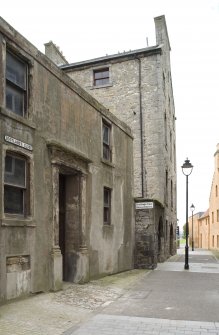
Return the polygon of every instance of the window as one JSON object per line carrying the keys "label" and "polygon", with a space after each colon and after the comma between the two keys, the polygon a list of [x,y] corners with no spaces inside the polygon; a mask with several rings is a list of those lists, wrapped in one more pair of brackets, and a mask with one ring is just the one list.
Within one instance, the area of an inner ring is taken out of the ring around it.
{"label": "window", "polygon": [[110,225],[111,223],[111,189],[104,187],[104,204],[103,219],[104,225]]}
{"label": "window", "polygon": [[219,222],[219,210],[217,210],[217,222]]}
{"label": "window", "polygon": [[93,72],[93,80],[94,86],[100,86],[109,84],[109,68],[105,68],[101,69],[95,70]]}
{"label": "window", "polygon": [[218,197],[218,188],[216,184],[215,191],[216,197]]}
{"label": "window", "polygon": [[20,59],[14,55],[7,51],[6,62],[6,107],[16,114],[21,116],[25,116],[24,115],[26,111],[27,93],[27,65]]}
{"label": "window", "polygon": [[102,132],[103,150],[103,159],[110,161],[112,160],[111,153],[111,148],[110,144],[111,140],[111,126],[105,122],[103,120],[102,128]]}
{"label": "window", "polygon": [[19,214],[23,215],[27,214],[27,163],[26,159],[21,156],[14,155],[10,153],[7,153],[5,159],[4,185],[4,212],[10,214]]}
{"label": "window", "polygon": [[212,237],[212,247],[214,247],[214,234]]}
{"label": "window", "polygon": [[212,212],[212,223],[214,223],[214,212]]}
{"label": "window", "polygon": [[170,130],[170,159],[172,162],[172,133]]}
{"label": "window", "polygon": [[165,145],[167,148],[167,118],[166,109],[165,111],[164,118],[164,122],[165,130],[164,128],[165,134]]}
{"label": "window", "polygon": [[171,179],[171,208],[173,208],[173,183]]}
{"label": "window", "polygon": [[166,182],[165,196],[165,202],[168,207],[168,195],[169,197],[168,192],[168,172],[166,169],[166,174],[165,179],[166,177],[165,184]]}

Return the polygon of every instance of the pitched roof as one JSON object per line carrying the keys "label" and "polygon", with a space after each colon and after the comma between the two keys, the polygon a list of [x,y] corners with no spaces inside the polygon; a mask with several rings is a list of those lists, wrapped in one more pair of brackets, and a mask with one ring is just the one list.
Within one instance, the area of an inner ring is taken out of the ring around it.
{"label": "pitched roof", "polygon": [[161,53],[162,45],[158,45],[150,47],[135,50],[131,50],[127,52],[117,53],[119,54],[108,55],[101,57],[83,61],[73,63],[69,64],[61,65],[60,68],[64,70],[66,69],[70,69],[80,67],[102,63],[114,60],[114,61],[121,60],[127,58],[134,58],[142,56],[154,54]]}

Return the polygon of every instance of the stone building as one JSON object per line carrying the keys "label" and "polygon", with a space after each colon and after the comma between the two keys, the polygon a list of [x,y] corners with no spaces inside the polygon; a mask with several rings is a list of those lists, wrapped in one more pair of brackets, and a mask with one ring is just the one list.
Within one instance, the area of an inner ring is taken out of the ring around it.
{"label": "stone building", "polygon": [[212,249],[218,249],[219,251],[219,144],[217,144],[216,151],[214,155],[214,171],[210,193],[209,200],[209,248]]}
{"label": "stone building", "polygon": [[[214,155],[214,171],[210,193],[209,200],[209,207],[207,211],[199,218],[197,223],[198,227],[197,231],[194,232],[194,237],[198,242],[198,247],[205,249],[215,249],[219,250],[219,144],[217,144],[216,151]],[[191,217],[189,221],[191,223]]]}
{"label": "stone building", "polygon": [[93,278],[133,268],[133,236],[134,228],[133,177],[133,139],[130,128],[109,111],[76,83],[0,17],[0,72],[2,76],[0,83],[0,162],[1,169],[0,180],[0,302],[30,293],[61,289],[63,281],[85,282]]}
{"label": "stone building", "polygon": [[199,240],[199,235],[201,232],[200,228],[205,226],[206,224],[206,217],[208,217],[208,211],[206,212],[198,212],[193,214],[193,218],[191,215],[188,220],[189,228],[189,242],[190,250],[192,250],[192,239],[193,241],[194,248],[199,248],[200,241]]}
{"label": "stone building", "polygon": [[203,213],[197,221],[197,225],[198,229],[196,230],[195,228],[194,233],[194,239],[195,243],[194,246],[198,248],[209,249],[210,245],[209,247],[209,210],[208,210],[204,213]]}
{"label": "stone building", "polygon": [[[164,15],[155,18],[156,38],[157,45],[141,49],[102,57],[76,63],[68,64],[63,59],[63,64],[60,68],[99,101],[105,105],[112,113],[125,122],[131,127],[134,137],[134,192],[136,209],[135,214],[135,266],[140,268],[155,267],[158,261],[163,261],[172,254],[176,253],[176,224],[177,220],[176,207],[176,155],[175,132],[175,114],[170,61],[170,44]],[[45,54],[56,62],[54,49],[50,44],[45,47]]]}

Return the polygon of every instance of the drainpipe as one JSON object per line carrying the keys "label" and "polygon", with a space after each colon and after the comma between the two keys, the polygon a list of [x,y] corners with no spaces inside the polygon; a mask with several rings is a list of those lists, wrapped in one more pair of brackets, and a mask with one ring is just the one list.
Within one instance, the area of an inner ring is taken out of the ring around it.
{"label": "drainpipe", "polygon": [[141,154],[141,182],[142,186],[141,188],[142,198],[144,198],[144,150],[143,133],[143,121],[142,104],[142,88],[141,71],[141,59],[137,57],[137,58],[139,65],[139,101],[140,119],[140,136]]}

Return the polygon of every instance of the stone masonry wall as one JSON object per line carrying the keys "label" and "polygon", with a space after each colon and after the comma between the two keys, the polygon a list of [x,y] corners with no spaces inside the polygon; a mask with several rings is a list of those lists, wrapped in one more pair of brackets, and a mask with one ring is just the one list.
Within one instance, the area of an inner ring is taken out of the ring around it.
{"label": "stone masonry wall", "polygon": [[[164,235],[162,238],[162,244],[165,255],[163,259],[169,255],[170,245],[174,244],[177,217],[176,212],[176,155],[175,132],[175,113],[171,75],[170,56],[170,45],[164,16],[156,17],[155,19],[157,45],[152,52],[136,50],[136,54],[125,54],[110,58],[101,58],[99,62],[88,61],[80,65],[73,65],[64,70],[72,78],[103,104],[114,114],[119,118],[127,123],[131,127],[134,137],[134,148],[133,152],[134,168],[134,197],[150,199],[156,200],[160,204],[163,209],[163,225]],[[93,84],[93,70],[108,67],[110,82],[108,86],[95,87]],[[151,217],[154,227],[156,237],[158,224],[155,222],[156,212],[154,218]],[[142,169],[142,155],[141,151],[142,147],[141,142],[143,138],[143,172]],[[141,115],[142,117],[142,135],[141,132]],[[142,171],[143,173],[143,184],[142,181]]]}
{"label": "stone masonry wall", "polygon": [[[140,100],[139,77],[139,59],[134,59],[121,62],[109,64],[110,68],[110,78],[111,86],[98,88],[95,88],[92,83],[93,77],[93,68],[70,72],[69,75],[99,101],[105,105],[108,109],[120,119],[127,123],[131,127],[134,137],[133,151],[134,153],[134,196],[138,197],[142,196],[141,189],[141,147],[140,124]],[[154,70],[156,67],[156,56],[151,56],[143,59],[145,70],[147,73],[147,80],[145,83],[147,94],[147,99],[150,101],[147,105],[144,101],[145,106],[149,108],[147,112],[149,115],[154,109],[154,104],[156,104],[156,93],[156,76]],[[158,142],[153,140],[156,135],[156,129],[154,125],[154,119],[150,117],[147,120],[147,127],[152,130],[150,132],[152,136],[151,141],[156,143]],[[148,139],[145,137],[144,144],[145,146]],[[145,149],[145,156],[148,155],[147,149]],[[141,87],[143,91],[145,87]]]}
{"label": "stone masonry wall", "polygon": [[148,268],[155,268],[157,264],[156,250],[155,235],[155,231],[153,221],[154,210],[148,209],[142,210],[136,210],[135,223],[136,221],[135,240],[135,250],[134,267],[143,269]]}

